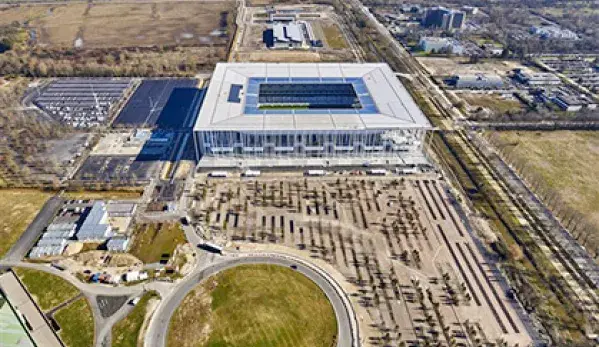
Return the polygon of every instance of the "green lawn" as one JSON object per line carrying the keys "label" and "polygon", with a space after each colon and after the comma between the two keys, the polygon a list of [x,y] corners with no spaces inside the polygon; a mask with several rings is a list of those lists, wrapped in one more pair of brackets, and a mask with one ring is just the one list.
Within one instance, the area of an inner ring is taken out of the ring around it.
{"label": "green lawn", "polygon": [[142,224],[136,226],[133,244],[131,248],[130,253],[138,258],[145,263],[154,263],[171,256],[177,245],[182,244],[187,242],[185,236],[179,223],[160,224],[157,223],[153,224]]}
{"label": "green lawn", "polygon": [[54,314],[55,319],[61,328],[59,335],[64,343],[68,347],[82,347],[93,346],[94,338],[94,322],[92,312],[90,306],[85,298],[81,298],[61,309]]}
{"label": "green lawn", "polygon": [[50,310],[63,302],[72,298],[79,294],[79,290],[73,285],[59,277],[37,270],[22,268],[15,268],[14,270],[32,296],[33,296],[40,308],[44,311]]}
{"label": "green lawn", "polygon": [[0,259],[10,248],[19,238],[44,204],[51,196],[51,193],[43,192],[37,190],[15,189],[0,189],[0,209],[1,213],[0,222],[0,238],[3,242],[0,242]]}
{"label": "green lawn", "polygon": [[302,347],[330,347],[336,345],[337,325],[333,308],[321,289],[308,278],[289,268],[271,265],[243,265],[220,273],[207,280],[190,292],[174,314],[170,324],[168,340],[168,346],[191,346],[214,347],[220,346],[239,347],[267,346],[272,347],[287,346]]}
{"label": "green lawn", "polygon": [[139,336],[145,317],[150,299],[160,297],[157,293],[153,291],[144,294],[134,309],[129,314],[127,317],[115,324],[112,330],[112,347],[136,347]]}

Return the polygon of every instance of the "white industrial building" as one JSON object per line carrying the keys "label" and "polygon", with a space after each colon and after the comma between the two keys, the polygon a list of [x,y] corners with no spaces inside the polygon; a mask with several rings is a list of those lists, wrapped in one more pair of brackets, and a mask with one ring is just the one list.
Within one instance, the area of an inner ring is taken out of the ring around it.
{"label": "white industrial building", "polygon": [[282,161],[292,162],[294,157],[298,165],[307,166],[307,159],[317,158],[326,164],[334,165],[344,158],[361,158],[367,160],[378,158],[394,158],[393,162],[406,163],[407,157],[418,157],[418,162],[426,161],[422,154],[423,136],[431,127],[428,121],[405,88],[387,64],[375,63],[366,64],[338,63],[307,64],[297,63],[219,63],[214,72],[194,129],[194,137],[197,155],[202,158],[199,165],[213,166],[235,166],[246,165],[242,160],[252,160],[253,166],[270,165],[275,166]]}
{"label": "white industrial building", "polygon": [[312,46],[316,46],[318,42],[311,26],[310,23],[303,21],[294,21],[287,23],[275,22],[272,27],[273,33],[273,39],[272,48],[279,49],[308,48]]}
{"label": "white industrial building", "polygon": [[531,87],[544,86],[550,85],[554,86],[562,84],[562,82],[559,77],[552,73],[542,72],[538,72],[532,73],[519,69],[514,69],[514,78],[518,81]]}
{"label": "white industrial building", "polygon": [[93,204],[76,234],[76,238],[81,241],[103,242],[112,236],[112,230],[108,220],[108,214],[106,204],[102,201],[95,201]]}
{"label": "white industrial building", "polygon": [[500,76],[496,75],[488,74],[489,75],[481,74],[476,74],[472,75],[455,75],[450,78],[450,84],[454,86],[459,89],[500,89],[504,87],[504,81]]}

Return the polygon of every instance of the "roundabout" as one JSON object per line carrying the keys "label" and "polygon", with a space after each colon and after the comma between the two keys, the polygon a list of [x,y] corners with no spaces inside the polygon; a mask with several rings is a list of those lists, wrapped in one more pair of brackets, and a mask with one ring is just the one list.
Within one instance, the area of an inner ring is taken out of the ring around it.
{"label": "roundabout", "polygon": [[[267,341],[271,346],[273,340],[280,340],[285,346],[291,341],[300,345],[314,345],[314,341],[324,342],[324,346],[358,346],[357,323],[349,299],[336,282],[313,264],[289,256],[276,254],[253,254],[233,257],[212,257],[210,262],[199,268],[187,277],[161,302],[152,318],[145,340],[145,346],[185,345],[185,340],[191,336],[198,345],[209,345],[242,337],[252,336],[258,344]],[[189,309],[194,297],[202,303],[196,313]],[[240,292],[241,287],[237,283],[240,279],[249,287]],[[284,327],[292,323],[299,326],[289,331]],[[253,329],[266,329],[267,333],[255,333]],[[201,332],[185,331],[185,329],[206,329]],[[272,281],[271,288],[265,281]],[[268,318],[274,320],[265,324]],[[285,311],[276,311],[282,307]]]}

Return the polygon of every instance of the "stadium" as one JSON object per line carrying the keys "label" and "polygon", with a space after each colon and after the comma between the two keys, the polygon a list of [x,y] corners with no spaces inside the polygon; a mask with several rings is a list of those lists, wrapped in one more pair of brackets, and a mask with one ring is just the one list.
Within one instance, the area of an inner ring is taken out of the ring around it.
{"label": "stadium", "polygon": [[308,64],[254,63],[220,63],[215,69],[194,129],[196,151],[201,166],[262,166],[293,165],[306,166],[306,163],[338,165],[380,160],[388,164],[416,164],[425,160],[422,153],[423,137],[426,131],[431,129],[431,125],[387,64],[317,63]]}

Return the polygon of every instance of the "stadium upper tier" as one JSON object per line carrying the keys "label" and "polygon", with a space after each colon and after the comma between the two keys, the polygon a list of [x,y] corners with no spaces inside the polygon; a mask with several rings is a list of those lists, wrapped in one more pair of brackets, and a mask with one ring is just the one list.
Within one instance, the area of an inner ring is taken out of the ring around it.
{"label": "stadium upper tier", "polygon": [[312,64],[292,63],[218,63],[214,72],[205,99],[195,126],[195,131],[301,131],[318,130],[337,131],[395,129],[430,129],[429,122],[387,64],[375,63],[371,64],[333,63]]}

